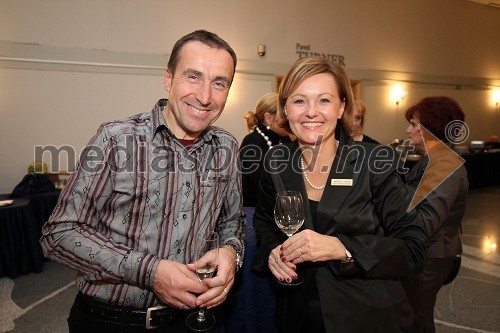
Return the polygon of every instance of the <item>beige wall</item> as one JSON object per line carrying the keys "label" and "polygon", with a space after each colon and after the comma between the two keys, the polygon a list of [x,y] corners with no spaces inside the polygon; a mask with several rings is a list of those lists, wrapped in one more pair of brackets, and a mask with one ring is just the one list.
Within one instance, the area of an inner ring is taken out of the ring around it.
{"label": "beige wall", "polygon": [[[87,1],[67,0],[0,0],[0,169],[0,193],[10,192],[23,176],[27,166],[32,159],[35,145],[72,145],[78,153],[102,122],[150,110],[158,98],[166,97],[162,87],[162,76],[171,48],[178,37],[195,29],[204,28],[218,33],[234,47],[239,57],[238,72],[226,109],[217,124],[232,131],[239,140],[246,134],[242,113],[252,108],[263,93],[275,89],[273,75],[281,75],[296,58],[296,43],[310,46],[312,51],[328,54],[339,54],[345,57],[346,68],[353,79],[362,80],[362,92],[369,111],[365,129],[367,134],[384,142],[403,136],[406,125],[404,109],[424,96],[443,94],[455,98],[464,108],[471,139],[483,139],[492,134],[500,134],[500,111],[491,100],[492,86],[500,87],[500,45],[497,40],[500,29],[500,10],[463,0],[323,0],[319,1],[289,0],[256,0],[250,1],[220,0],[209,2],[198,0],[173,1],[169,0],[91,0]],[[390,99],[390,90],[395,83],[403,84],[408,92],[406,99],[397,107]],[[259,57],[255,49],[260,42],[267,45],[266,57]]]}

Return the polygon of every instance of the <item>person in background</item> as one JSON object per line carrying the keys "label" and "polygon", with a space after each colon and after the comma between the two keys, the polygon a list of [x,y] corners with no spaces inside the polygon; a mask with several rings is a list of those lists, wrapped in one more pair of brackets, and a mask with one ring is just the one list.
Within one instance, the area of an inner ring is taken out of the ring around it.
{"label": "person in background", "polygon": [[363,129],[366,113],[366,108],[365,104],[362,100],[358,99],[354,99],[353,107],[351,113],[346,113],[343,119],[343,125],[344,130],[348,135],[352,137],[354,141],[360,141],[370,143],[379,144],[379,142],[375,140],[363,133]]}
{"label": "person in background", "polygon": [[277,111],[277,93],[267,93],[261,97],[256,106],[255,112],[249,111],[244,115],[248,129],[252,132],[245,136],[240,147],[240,151],[239,155],[242,165],[242,181],[244,206],[249,207],[255,207],[257,202],[257,197],[259,189],[260,178],[262,170],[262,161],[265,155],[273,146],[290,141],[289,134],[285,129],[279,126],[280,121],[280,117]]}
{"label": "person in background", "polygon": [[[213,308],[224,301],[233,284],[236,269],[242,263],[237,261],[244,250],[245,222],[242,210],[242,200],[236,139],[229,133],[212,125],[223,111],[235,72],[236,56],[232,48],[216,34],[203,30],[197,30],[179,39],[173,47],[164,78],[164,86],[170,98],[159,100],[152,110],[124,119],[103,124],[85,149],[77,169],[62,192],[55,210],[43,228],[41,243],[45,256],[78,271],[76,284],[79,290],[68,319],[69,332],[182,332],[186,331],[185,316],[198,307]],[[200,283],[193,264],[195,238],[199,231],[215,231],[220,235],[221,245],[217,275]]]}
{"label": "person in background", "polygon": [[[420,273],[402,279],[408,297],[420,324],[419,332],[435,332],[434,317],[434,309],[437,295],[441,287],[451,273],[454,262],[462,252],[460,235],[461,227],[461,222],[465,213],[465,207],[468,189],[468,182],[467,173],[460,157],[449,148],[450,140],[446,130],[449,123],[458,121],[463,122],[465,118],[463,111],[456,101],[448,97],[442,96],[424,98],[406,111],[406,118],[409,123],[406,133],[422,157],[406,176],[406,184],[413,196],[416,208],[423,217],[426,233],[430,241],[424,268]],[[426,187],[430,193],[424,198],[421,193]]]}
{"label": "person in background", "polygon": [[[414,326],[414,318],[399,277],[415,273],[423,264],[428,243],[420,218],[415,211],[407,212],[408,192],[397,172],[397,157],[393,149],[387,146],[354,142],[338,125],[345,112],[352,112],[353,97],[349,81],[344,69],[336,64],[320,58],[301,58],[293,64],[283,80],[279,90],[278,109],[291,132],[297,137],[296,141],[273,148],[265,157],[258,202],[253,219],[258,249],[252,267],[257,272],[271,272],[278,281],[292,282],[300,275],[304,282],[297,286],[277,286],[276,322],[279,332],[410,332]],[[275,223],[273,211],[276,193],[285,190],[300,191],[304,200],[305,220],[301,229],[288,239]],[[384,156],[384,160],[377,160],[378,153]],[[339,142],[334,138],[338,130]]]}

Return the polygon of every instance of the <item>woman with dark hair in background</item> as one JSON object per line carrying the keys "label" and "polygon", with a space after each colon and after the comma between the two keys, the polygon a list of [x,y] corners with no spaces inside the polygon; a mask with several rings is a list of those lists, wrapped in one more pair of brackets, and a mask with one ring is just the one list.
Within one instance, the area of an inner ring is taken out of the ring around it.
{"label": "woman with dark hair in background", "polygon": [[461,158],[448,147],[453,131],[449,131],[452,127],[459,128],[463,122],[465,117],[461,107],[452,98],[441,96],[424,98],[406,111],[406,118],[410,124],[406,132],[414,145],[422,157],[406,176],[406,182],[410,192],[414,194],[411,206],[415,206],[423,218],[426,232],[430,242],[425,265],[423,271],[416,275],[403,278],[403,283],[419,324],[421,325],[419,332],[435,332],[434,317],[434,308],[438,292],[452,271],[454,263],[460,255],[462,251],[460,236],[461,222],[465,212],[465,205],[468,189],[467,173]]}
{"label": "woman with dark hair in background", "polygon": [[256,106],[255,112],[251,111],[245,112],[244,118],[246,119],[248,130],[253,131],[244,138],[240,147],[240,158],[242,165],[243,205],[247,207],[255,207],[257,202],[257,197],[262,167],[262,160],[269,149],[278,144],[291,141],[286,130],[279,126],[280,117],[277,111],[277,93],[267,93],[261,97]]}

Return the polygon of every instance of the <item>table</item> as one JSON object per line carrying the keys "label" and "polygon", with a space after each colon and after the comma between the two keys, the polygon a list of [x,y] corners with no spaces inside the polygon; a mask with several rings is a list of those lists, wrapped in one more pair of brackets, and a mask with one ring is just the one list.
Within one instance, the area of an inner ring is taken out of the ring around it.
{"label": "table", "polygon": [[[41,234],[41,227],[46,222],[57,202],[60,191],[52,191],[48,192],[35,194],[22,198],[15,198],[13,204],[8,206],[0,207],[0,278],[6,276],[13,278],[32,272],[41,272],[43,268],[44,256],[39,241]],[[4,200],[8,199],[8,194],[0,195],[0,200]]]}
{"label": "table", "polygon": [[[0,207],[0,247],[1,251],[0,260],[0,277],[6,276],[13,278],[31,272],[41,272],[43,267],[43,255],[37,237],[40,233],[39,229],[39,225],[33,214],[32,208],[29,205],[29,199],[21,198],[17,198],[12,205]],[[1,200],[7,199],[4,194]]]}
{"label": "table", "polygon": [[41,232],[41,226],[47,221],[55,207],[58,201],[61,190],[53,190],[55,191],[43,192],[45,193],[34,194],[29,196],[30,205],[33,211],[33,213],[39,224]]}
{"label": "table", "polygon": [[246,332],[250,333],[259,332],[276,332],[274,319],[275,313],[275,298],[272,286],[272,276],[260,276],[252,272],[250,269],[252,261],[257,249],[253,221],[254,207],[244,207],[247,222],[246,229],[246,246],[243,266],[237,273],[235,279],[235,283],[225,303],[225,315],[226,319],[225,332]]}
{"label": "table", "polygon": [[[459,154],[465,161],[465,167],[467,171],[469,184],[469,188],[475,188],[499,185],[500,183],[500,152],[480,152],[476,153],[471,153]],[[416,160],[405,160],[404,167],[411,169],[416,164]]]}
{"label": "table", "polygon": [[465,166],[467,170],[469,184],[469,188],[474,188],[498,185],[500,184],[500,152],[481,152],[477,153],[470,153],[461,155],[465,160]]}

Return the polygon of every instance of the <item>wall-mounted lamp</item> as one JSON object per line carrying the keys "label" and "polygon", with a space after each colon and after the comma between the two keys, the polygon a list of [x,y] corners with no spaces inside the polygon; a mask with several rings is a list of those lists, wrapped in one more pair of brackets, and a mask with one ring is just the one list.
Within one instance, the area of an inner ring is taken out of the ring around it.
{"label": "wall-mounted lamp", "polygon": [[259,44],[257,48],[257,49],[259,56],[265,56],[266,52],[266,45],[264,44]]}
{"label": "wall-mounted lamp", "polygon": [[392,89],[392,94],[391,92],[392,99],[397,106],[399,105],[399,103],[403,101],[407,94],[407,92],[401,86],[397,86]]}
{"label": "wall-mounted lamp", "polygon": [[495,105],[495,109],[496,107],[497,111],[500,103],[500,88],[496,88],[495,90],[494,88],[492,95],[493,102]]}

